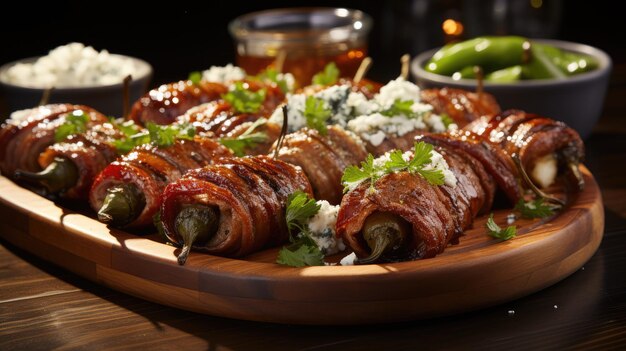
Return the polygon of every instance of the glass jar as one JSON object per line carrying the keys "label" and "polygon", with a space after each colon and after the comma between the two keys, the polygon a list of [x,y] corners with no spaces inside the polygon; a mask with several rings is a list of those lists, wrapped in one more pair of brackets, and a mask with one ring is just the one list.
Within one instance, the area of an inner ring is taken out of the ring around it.
{"label": "glass jar", "polygon": [[310,85],[312,76],[323,69],[330,62],[335,62],[343,77],[350,77],[355,74],[362,60],[367,56],[368,34],[372,25],[371,17],[363,12],[358,10],[339,8],[284,8],[251,13],[235,18],[229,25],[229,30],[235,41],[236,47],[236,63],[250,74],[256,74],[268,67],[282,64],[282,72],[291,72],[300,86]]}

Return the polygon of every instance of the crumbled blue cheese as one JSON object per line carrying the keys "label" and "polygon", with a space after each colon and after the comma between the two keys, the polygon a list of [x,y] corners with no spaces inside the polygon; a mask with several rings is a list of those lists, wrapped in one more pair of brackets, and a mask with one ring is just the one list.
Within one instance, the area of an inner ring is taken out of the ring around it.
{"label": "crumbled blue cheese", "polygon": [[227,64],[226,66],[212,66],[208,69],[202,72],[202,79],[210,82],[223,83],[227,83],[233,81],[242,80],[246,77],[246,73],[241,67],[235,66],[231,64]]}
{"label": "crumbled blue cheese", "polygon": [[[451,125],[447,129],[440,116],[432,114],[433,106],[420,102],[420,89],[417,85],[402,78],[398,78],[383,86],[373,99],[369,99],[363,94],[359,92],[352,92],[350,86],[340,85],[332,86],[317,92],[307,91],[302,94],[287,94],[287,101],[289,124],[289,132],[294,132],[306,126],[306,120],[304,112],[306,97],[311,95],[325,102],[325,106],[333,112],[327,124],[337,124],[352,131],[360,137],[375,146],[380,145],[388,135],[401,136],[414,130],[427,130],[433,132],[444,132],[449,129],[455,129],[456,125]],[[388,116],[381,114],[391,108],[396,101],[412,101],[411,110],[411,116],[400,115],[396,116]],[[280,125],[283,119],[282,108],[277,108],[269,120]]]}
{"label": "crumbled blue cheese", "polygon": [[6,122],[10,124],[17,125],[28,118],[34,111],[36,109],[32,108],[28,108],[30,109],[17,110],[11,113],[10,117]]}
{"label": "crumbled blue cheese", "polygon": [[443,122],[442,118],[438,115],[432,114],[428,115],[424,117],[424,122],[428,127],[429,131],[437,133],[441,133],[446,131],[448,129]]}
{"label": "crumbled blue cheese", "polygon": [[374,146],[380,145],[384,140],[387,135],[394,135],[401,136],[414,130],[419,129],[425,129],[426,126],[421,118],[408,118],[404,116],[398,116],[388,117],[378,113],[361,116],[349,121],[346,127]]}
{"label": "crumbled blue cheese", "polygon": [[340,265],[344,266],[353,265],[354,265],[357,258],[355,253],[353,251],[352,253],[346,256],[340,260]]}
{"label": "crumbled blue cheese", "polygon": [[[516,219],[516,215],[513,213],[511,213],[506,216],[507,224],[510,225],[514,223]],[[535,205],[532,203],[528,204],[531,205]]]}
{"label": "crumbled blue cheese", "polygon": [[329,87],[314,94],[315,97],[324,101],[327,107],[331,108],[332,114],[329,123],[332,124],[338,124],[344,127],[346,122],[351,116],[351,107],[346,103],[350,93],[350,87],[346,85],[337,85]]}
{"label": "crumbled blue cheese", "polygon": [[[324,106],[333,112],[328,124],[338,124],[344,127],[351,114],[351,108],[346,102],[350,92],[350,87],[343,85],[341,86],[331,86],[312,95],[316,98],[320,99],[324,102]],[[294,132],[305,127],[307,123],[304,113],[306,100],[309,95],[305,94],[287,94],[286,102],[288,110],[288,128],[289,132]],[[283,120],[282,106],[275,110],[270,118],[271,122],[281,125]]]}
{"label": "crumbled blue cheese", "polygon": [[437,170],[441,170],[444,176],[444,184],[453,187],[455,187],[457,183],[457,179],[449,168],[447,163],[441,154],[433,150],[431,153],[431,162],[424,167],[425,170],[430,170],[434,169]]}
{"label": "crumbled blue cheese", "polygon": [[397,99],[402,101],[411,100],[415,102],[420,102],[420,87],[400,77],[395,80],[393,80],[381,87],[380,91],[374,98],[379,105],[384,109],[390,108]]}
{"label": "crumbled blue cheese", "polygon": [[336,237],[335,228],[339,206],[333,206],[328,201],[320,200],[316,203],[321,206],[317,214],[309,219],[308,222],[309,235],[313,241],[317,244],[321,252],[326,256],[332,255],[345,249],[345,245],[341,239]]}
{"label": "crumbled blue cheese", "polygon": [[106,50],[97,51],[92,46],[86,46],[82,43],[76,42],[57,47],[49,51],[48,55],[42,56],[33,62],[18,63],[8,68],[2,76],[2,81],[21,86],[35,88],[46,88],[51,87],[60,88],[110,85],[119,83],[128,75],[141,76],[141,68],[129,57],[111,54]]}
{"label": "crumbled blue cheese", "polygon": [[351,109],[353,115],[357,116],[364,115],[369,115],[380,110],[380,106],[373,100],[369,100],[365,95],[359,92],[350,92],[346,102]]}
{"label": "crumbled blue cheese", "polygon": [[[306,119],[304,114],[306,95],[302,94],[287,94],[286,100],[288,121],[288,132],[294,132],[306,126]],[[277,108],[269,118],[269,122],[282,126],[283,122],[283,104]]]}

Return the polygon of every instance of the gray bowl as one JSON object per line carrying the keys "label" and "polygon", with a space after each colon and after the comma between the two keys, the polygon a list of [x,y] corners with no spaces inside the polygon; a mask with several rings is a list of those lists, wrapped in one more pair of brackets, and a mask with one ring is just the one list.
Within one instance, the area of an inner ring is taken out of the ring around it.
{"label": "gray bowl", "polygon": [[[601,114],[612,65],[610,57],[601,50],[587,45],[557,40],[533,39],[538,42],[549,44],[570,52],[583,53],[595,57],[598,61],[599,65],[598,69],[564,79],[528,80],[508,84],[484,82],[484,90],[494,95],[503,110],[508,109],[519,109],[562,121],[579,132],[582,138],[588,137]],[[467,79],[454,80],[450,77],[428,72],[423,68],[427,62],[439,48],[422,53],[411,61],[411,72],[418,85],[423,88],[433,88],[450,87],[471,90],[476,90],[476,81]]]}
{"label": "gray bowl", "polygon": [[[81,104],[89,106],[104,114],[118,117],[123,115],[123,84],[121,83],[110,85],[69,88],[56,88],[51,91],[48,103],[64,103]],[[20,86],[9,83],[4,78],[8,69],[18,63],[25,63],[34,62],[38,57],[34,57],[5,64],[0,67],[0,122],[9,116],[11,112],[22,109],[31,108],[37,106],[43,95],[45,89]],[[144,61],[133,57],[123,56],[133,60],[138,72],[131,82],[129,89],[129,96],[131,104],[142,96],[147,90],[153,73],[152,66]],[[112,56],[122,56],[112,54]]]}

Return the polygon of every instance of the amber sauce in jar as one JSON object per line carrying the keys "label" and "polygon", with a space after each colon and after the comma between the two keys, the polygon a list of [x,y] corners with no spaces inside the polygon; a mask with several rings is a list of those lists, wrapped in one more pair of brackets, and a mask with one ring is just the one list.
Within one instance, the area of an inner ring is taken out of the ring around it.
{"label": "amber sauce in jar", "polygon": [[229,28],[236,42],[236,64],[244,69],[249,74],[256,74],[268,67],[274,66],[281,53],[284,57],[282,72],[288,72],[293,74],[299,87],[310,84],[313,75],[323,70],[329,62],[335,62],[342,77],[352,77],[367,54],[367,35],[371,26],[371,17],[357,10],[326,8],[296,8],[263,11],[249,14],[239,17],[230,23]]}

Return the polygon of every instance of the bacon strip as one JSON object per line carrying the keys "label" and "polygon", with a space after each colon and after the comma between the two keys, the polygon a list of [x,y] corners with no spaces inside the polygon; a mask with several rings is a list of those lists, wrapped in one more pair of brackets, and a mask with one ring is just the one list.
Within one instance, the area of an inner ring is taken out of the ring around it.
{"label": "bacon strip", "polygon": [[99,173],[110,163],[118,157],[118,153],[116,149],[113,145],[113,141],[123,137],[123,133],[112,125],[108,123],[92,126],[94,127],[84,133],[72,136],[63,142],[53,144],[40,154],[38,161],[41,168],[44,169],[58,158],[64,158],[69,160],[74,163],[78,171],[78,179],[75,185],[68,189],[62,194],[64,198],[83,200],[87,200],[94,180]]}
{"label": "bacon strip", "polygon": [[[129,118],[141,125],[151,122],[162,125],[174,123],[180,115],[184,114],[193,107],[221,99],[228,91],[228,86],[218,83],[202,81],[196,84],[188,80],[163,85],[149,92],[141,98],[133,105]],[[251,91],[255,92],[261,89],[266,89],[265,100],[257,114],[264,116],[271,114],[276,107],[284,100],[284,93],[275,85],[268,85],[253,81],[244,81],[245,86]],[[225,108],[230,109],[228,104]]]}
{"label": "bacon strip", "polygon": [[562,122],[517,110],[508,110],[499,115],[491,116],[486,116],[466,126],[465,129],[480,136],[501,148],[510,155],[518,155],[526,169],[531,169],[537,159],[552,153],[564,157],[563,153],[567,153],[567,161],[580,162],[584,159],[584,144],[578,133]]}
{"label": "bacon strip", "polygon": [[282,145],[278,152],[278,158],[289,163],[300,166],[311,182],[315,198],[329,201],[332,204],[338,204],[341,200],[343,189],[341,183],[343,172],[348,166],[357,164],[365,159],[367,155],[364,146],[358,137],[338,126],[329,126],[327,136],[322,135],[316,130],[305,128],[296,132],[286,135]]}
{"label": "bacon strip", "polygon": [[178,245],[182,245],[182,240],[175,228],[176,217],[180,210],[186,206],[194,204],[202,204],[219,210],[219,226],[217,232],[207,242],[194,244],[193,249],[218,255],[232,257],[241,257],[268,246],[286,242],[288,235],[284,217],[285,208],[288,195],[299,189],[312,195],[311,186],[300,168],[266,156],[252,156],[240,158],[224,158],[211,165],[190,171],[181,179],[167,186],[164,192],[161,208],[161,223],[168,240]]}
{"label": "bacon strip", "polygon": [[446,88],[440,89],[427,89],[421,91],[421,98],[422,102],[432,105],[436,114],[446,114],[455,121],[459,127],[463,127],[469,123],[483,116],[490,116],[500,113],[500,108],[494,97],[488,93],[484,93],[479,94],[459,89]]}
{"label": "bacon strip", "polygon": [[173,123],[177,117],[181,115],[191,108],[201,104],[219,99],[221,95],[228,92],[228,88],[222,84],[202,81],[198,84],[195,84],[189,80],[161,85],[157,88],[151,90],[138,100],[134,104],[130,113],[129,118],[139,125],[145,126],[149,122],[163,125]]}
{"label": "bacon strip", "polygon": [[108,189],[124,184],[133,184],[145,198],[145,207],[135,220],[124,226],[132,228],[142,228],[152,224],[152,218],[157,212],[161,202],[161,193],[168,184],[177,180],[188,170],[208,165],[217,158],[231,155],[230,150],[210,139],[197,137],[192,140],[177,139],[172,147],[162,148],[151,145],[143,145],[136,148],[128,154],[108,165],[96,178],[90,192],[89,199],[91,207],[96,211],[101,208]]}
{"label": "bacon strip", "polygon": [[87,106],[66,104],[55,104],[37,107],[30,110],[25,117],[18,120],[7,120],[0,130],[0,169],[5,176],[12,177],[17,169],[24,171],[37,172],[41,170],[38,160],[39,156],[46,148],[54,143],[54,138],[57,128],[65,123],[65,117],[75,111],[83,111],[89,115],[89,121],[86,126],[88,130],[95,125],[104,123],[108,121],[107,117]]}
{"label": "bacon strip", "polygon": [[[473,220],[477,214],[488,209],[493,200],[495,185],[481,164],[464,151],[445,145],[436,148],[443,155],[451,170],[457,178],[457,184],[453,187],[445,185],[439,186],[430,184],[419,175],[406,172],[393,173],[384,176],[375,183],[375,189],[372,193],[369,180],[361,184],[344,196],[342,200],[336,226],[337,235],[342,237],[345,243],[361,258],[369,256],[370,250],[361,233],[366,219],[375,212],[386,212],[394,214],[410,223],[412,230],[410,237],[406,238],[402,249],[385,258],[390,261],[433,257],[442,252],[449,243],[457,242],[463,231],[472,225]],[[479,178],[487,174],[485,181]]]}

